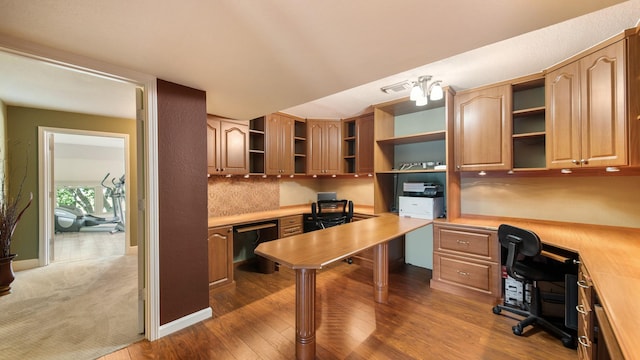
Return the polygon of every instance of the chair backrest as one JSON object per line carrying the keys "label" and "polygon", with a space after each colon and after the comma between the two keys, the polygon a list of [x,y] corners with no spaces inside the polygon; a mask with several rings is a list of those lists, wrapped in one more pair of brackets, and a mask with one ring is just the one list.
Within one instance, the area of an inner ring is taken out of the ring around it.
{"label": "chair backrest", "polygon": [[528,257],[532,257],[540,254],[541,250],[541,242],[537,234],[531,231],[506,224],[501,224],[498,229],[498,239],[502,246],[508,249],[507,258],[505,265],[510,276],[519,281],[525,281],[524,277],[516,273],[514,269],[517,257],[520,254]]}
{"label": "chair backrest", "polygon": [[317,203],[312,203],[312,216],[318,228],[325,228],[351,222],[353,217],[353,203],[349,200],[318,200]]}

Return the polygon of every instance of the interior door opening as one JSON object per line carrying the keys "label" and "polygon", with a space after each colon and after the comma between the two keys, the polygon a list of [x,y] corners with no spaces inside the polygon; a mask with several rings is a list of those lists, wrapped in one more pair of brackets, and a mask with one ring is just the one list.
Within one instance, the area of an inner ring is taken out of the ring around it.
{"label": "interior door opening", "polygon": [[44,174],[47,199],[44,206],[46,215],[44,254],[48,254],[43,265],[57,261],[68,261],[131,253],[130,236],[126,226],[128,215],[126,211],[128,202],[127,187],[128,151],[128,135],[59,129],[44,129],[42,136],[47,144],[43,145],[45,162]]}

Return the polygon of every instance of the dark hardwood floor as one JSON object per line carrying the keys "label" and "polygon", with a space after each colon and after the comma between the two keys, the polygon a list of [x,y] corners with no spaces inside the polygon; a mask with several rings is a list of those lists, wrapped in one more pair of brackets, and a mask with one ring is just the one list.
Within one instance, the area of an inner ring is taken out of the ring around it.
{"label": "dark hardwood floor", "polygon": [[[362,266],[340,262],[318,272],[316,297],[317,359],[577,359],[576,351],[565,348],[557,338],[537,329],[528,329],[522,337],[513,335],[510,327],[516,323],[516,318],[508,315],[493,315],[490,305],[429,289],[430,270],[408,265],[390,274],[389,304],[378,304],[373,301],[372,270]],[[104,360],[127,359],[295,359],[295,272],[284,268],[272,274],[260,274],[248,263],[235,270],[236,287],[210,294],[210,303],[214,314],[213,318],[153,342],[141,341],[103,358]]]}

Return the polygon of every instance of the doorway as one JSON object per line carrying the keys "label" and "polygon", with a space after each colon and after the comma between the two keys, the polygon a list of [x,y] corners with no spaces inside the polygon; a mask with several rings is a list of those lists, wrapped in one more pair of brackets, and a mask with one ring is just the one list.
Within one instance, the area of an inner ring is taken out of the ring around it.
{"label": "doorway", "polygon": [[[137,229],[131,228],[130,236],[135,236],[138,256],[138,280],[139,332],[151,341],[160,337],[158,274],[158,263],[157,160],[155,156],[157,145],[156,80],[155,76],[94,61],[90,59],[57,51],[35,44],[16,42],[0,38],[0,54],[9,55],[3,65],[3,70],[11,69],[7,73],[19,79],[13,83],[12,93],[37,94],[29,98],[45,101],[39,105],[33,104],[34,108],[70,111],[77,113],[95,113],[122,118],[136,118],[136,132],[130,139],[132,154],[136,155],[131,162],[139,177],[137,182],[131,182],[129,189],[132,207],[128,209],[131,225],[137,225]],[[35,245],[37,256],[21,260],[21,270],[36,268],[50,256],[43,253],[41,246],[42,228],[38,228],[39,220],[47,218],[40,213],[34,215],[36,235],[29,237],[41,245]],[[29,105],[31,100],[17,99],[10,101],[5,98],[0,104],[3,108],[7,105]],[[58,104],[68,104],[69,100],[78,107],[77,111],[60,108]],[[49,126],[46,118],[34,118],[34,122]],[[135,107],[135,115],[117,115]],[[39,81],[46,78],[46,82],[24,80],[33,78],[34,73]],[[35,186],[41,194],[41,183]],[[37,138],[26,143],[39,143]],[[39,168],[31,170],[39,174]],[[59,84],[65,84],[64,88],[60,88]],[[126,99],[133,99],[132,104]]]}
{"label": "doorway", "polygon": [[44,162],[43,177],[50,179],[45,184],[44,194],[52,194],[51,204],[45,204],[45,210],[50,210],[53,205],[53,212],[45,212],[48,224],[53,224],[53,228],[46,229],[44,239],[51,239],[43,244],[47,248],[44,252],[49,254],[48,262],[83,260],[108,256],[129,254],[133,252],[128,229],[126,225],[129,218],[127,211],[129,198],[126,189],[128,176],[129,140],[127,134],[108,133],[65,129],[43,129],[45,142],[43,157],[51,161]]}

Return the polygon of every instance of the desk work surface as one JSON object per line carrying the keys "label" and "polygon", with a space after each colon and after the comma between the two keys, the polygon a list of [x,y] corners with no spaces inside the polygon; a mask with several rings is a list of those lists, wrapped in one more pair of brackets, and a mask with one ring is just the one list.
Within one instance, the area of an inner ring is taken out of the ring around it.
{"label": "desk work surface", "polygon": [[494,229],[504,223],[534,231],[540,238],[542,243],[577,252],[581,261],[585,264],[590,274],[602,305],[608,318],[619,345],[626,359],[640,359],[640,348],[637,337],[640,326],[640,310],[636,302],[640,297],[640,229],[584,224],[508,218],[471,216],[441,222],[457,225],[483,227]]}
{"label": "desk work surface", "polygon": [[333,262],[350,256],[379,244],[383,243],[403,235],[433,222],[428,220],[400,217],[393,214],[382,214],[376,217],[316,231],[262,243],[256,248],[255,253],[292,269],[319,269]]}

